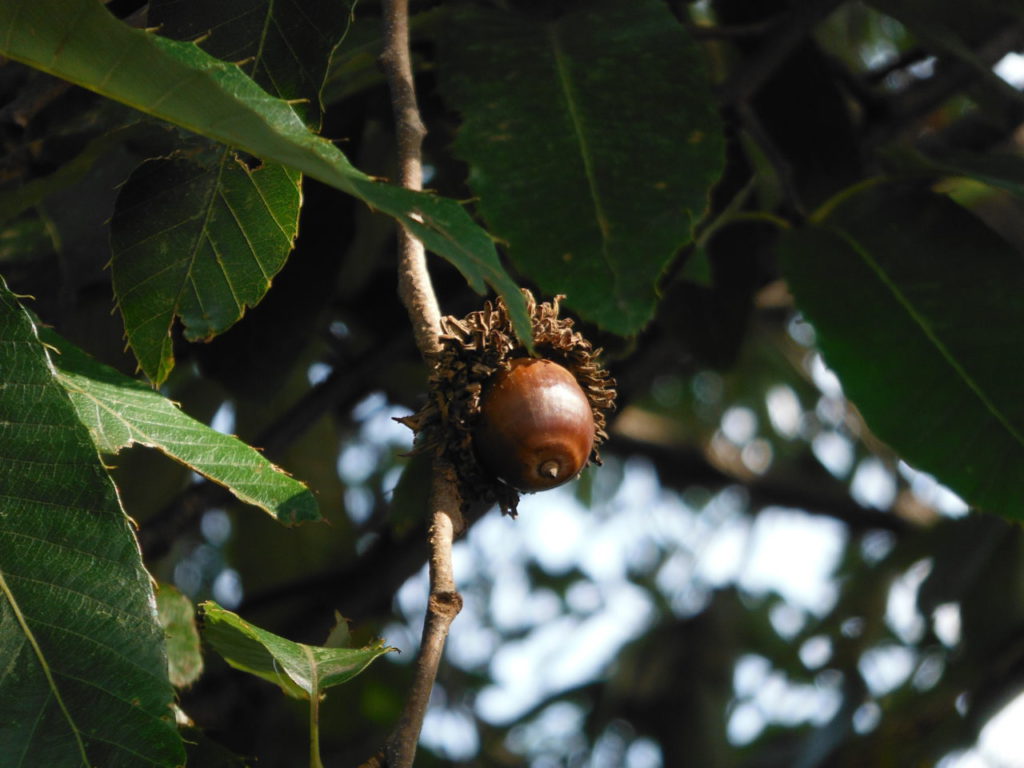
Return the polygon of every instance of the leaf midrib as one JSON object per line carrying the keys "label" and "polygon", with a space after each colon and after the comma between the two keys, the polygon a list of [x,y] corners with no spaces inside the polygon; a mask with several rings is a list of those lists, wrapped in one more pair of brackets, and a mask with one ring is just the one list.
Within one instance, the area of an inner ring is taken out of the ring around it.
{"label": "leaf midrib", "polygon": [[25,618],[16,599],[5,578],[2,570],[0,570],[0,590],[6,598],[27,641],[30,645],[39,663],[50,690],[75,739],[78,750],[85,768],[89,768],[90,763],[80,731],[64,702],[45,656]]}
{"label": "leaf midrib", "polygon": [[584,169],[589,194],[594,206],[596,222],[601,235],[601,256],[617,286],[620,282],[618,273],[612,261],[609,251],[610,236],[608,220],[601,197],[597,181],[594,159],[587,140],[578,108],[576,96],[566,57],[558,35],[558,27],[552,24],[545,27],[552,50],[556,72],[576,139]]}
{"label": "leaf midrib", "polygon": [[[130,437],[128,443],[122,443],[121,448],[127,447],[134,443],[162,449],[169,444],[187,444],[186,440],[173,441],[158,437],[149,432],[139,428],[137,422],[126,419],[116,410],[103,401],[81,387],[64,373],[59,373],[58,376],[64,387],[79,394],[94,404],[98,411],[106,412],[117,422],[122,424],[127,428]],[[201,474],[206,474],[192,462],[187,461],[181,456],[176,456],[188,467]],[[244,469],[246,465],[228,461],[218,463],[223,466],[230,466]],[[150,422],[155,425],[173,427],[160,422]],[[127,401],[120,401],[128,405],[132,404]]]}
{"label": "leaf midrib", "polygon": [[[190,282],[193,286],[193,290],[207,326],[211,325],[206,309],[200,297],[200,293],[194,278],[193,271],[199,258],[199,253],[203,245],[207,241],[210,223],[213,217],[214,203],[223,176],[229,150],[225,149],[220,156],[216,171],[216,176],[211,185],[209,193],[202,206],[203,214],[203,221],[189,254],[187,272],[182,281],[181,286],[175,298],[171,319],[172,324],[175,315],[180,316],[182,302],[186,287]],[[229,279],[228,286],[233,298],[237,300]],[[219,265],[223,273],[223,266]]]}
{"label": "leaf midrib", "polygon": [[[252,480],[229,478],[223,473],[210,473],[210,466],[226,467],[253,474],[260,468],[231,460],[200,462],[189,459],[182,450],[172,450],[174,445],[191,445],[188,440],[168,440],[139,427],[138,422],[127,419],[119,411],[78,384],[66,373],[59,371],[57,375],[60,382],[68,391],[80,395],[92,404],[98,412],[108,414],[115,422],[123,425],[129,436],[127,441],[117,441],[122,449],[135,443],[158,449],[185,466],[227,489],[238,499],[265,511],[276,519],[285,521],[285,514],[279,510],[285,505],[269,501],[258,493],[264,486],[266,479]],[[97,429],[107,433],[103,428],[102,420],[97,420]],[[151,422],[157,427],[174,426],[159,422]],[[191,418],[187,414],[181,413],[184,418]],[[122,400],[129,406],[133,404]]]}
{"label": "leaf midrib", "polygon": [[841,229],[835,229],[836,233],[849,245],[875,275],[907,314],[914,324],[975,396],[985,409],[1006,431],[1019,446],[1024,448],[1024,434],[1018,431],[1006,416],[930,327],[924,316],[920,314],[909,299],[884,269],[852,235]]}
{"label": "leaf midrib", "polygon": [[308,664],[309,670],[309,681],[310,690],[307,692],[311,699],[320,696],[320,682],[319,665],[311,647],[305,644],[299,643],[298,645],[302,650]]}

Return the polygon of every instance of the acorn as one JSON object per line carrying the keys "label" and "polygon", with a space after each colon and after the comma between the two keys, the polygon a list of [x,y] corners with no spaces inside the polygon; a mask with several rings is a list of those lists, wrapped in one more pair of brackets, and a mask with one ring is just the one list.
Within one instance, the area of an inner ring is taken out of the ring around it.
{"label": "acorn", "polygon": [[432,452],[445,459],[457,472],[463,504],[496,502],[504,514],[515,516],[520,493],[545,490],[572,480],[588,463],[601,464],[598,448],[608,437],[605,430],[607,414],[615,406],[615,382],[597,360],[601,350],[594,348],[573,325],[572,319],[559,317],[559,298],[538,304],[528,290],[522,290],[531,321],[535,357],[531,357],[514,332],[508,310],[500,298],[460,318],[446,316],[441,319],[441,349],[433,363],[427,400],[417,413],[396,419],[416,432],[415,452]]}
{"label": "acorn", "polygon": [[556,487],[575,477],[586,464],[593,448],[595,428],[591,404],[573,375],[564,367],[550,360],[517,357],[509,362],[510,367],[495,376],[481,398],[479,421],[473,433],[473,445],[479,462],[486,471],[519,491],[536,492]]}

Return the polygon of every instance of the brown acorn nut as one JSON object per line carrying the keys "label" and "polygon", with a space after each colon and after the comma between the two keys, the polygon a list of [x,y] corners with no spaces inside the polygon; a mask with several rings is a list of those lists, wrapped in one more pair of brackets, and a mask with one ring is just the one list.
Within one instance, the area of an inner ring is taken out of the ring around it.
{"label": "brown acorn nut", "polygon": [[571,372],[553,361],[529,358],[517,358],[510,361],[508,370],[499,372],[481,395],[479,421],[473,433],[473,447],[479,463],[487,471],[521,492],[534,492],[556,487],[575,477],[586,464],[594,445],[595,423],[590,401]]}
{"label": "brown acorn nut", "polygon": [[[579,471],[576,460],[553,459],[556,463],[533,462],[549,474],[542,483],[543,472],[535,472],[531,483],[500,467],[500,459],[492,460],[490,469],[483,465],[488,449],[477,451],[474,442],[490,445],[490,439],[473,440],[477,431],[486,431],[481,424],[482,399],[496,388],[495,382],[509,371],[514,360],[524,359],[535,365],[543,360],[527,359],[502,298],[460,318],[448,316],[441,318],[440,350],[430,375],[430,391],[422,407],[415,414],[397,419],[416,432],[415,452],[428,452],[446,461],[456,472],[464,506],[497,503],[504,514],[515,517],[520,493],[558,485],[551,473],[568,481]],[[590,453],[581,463],[601,464],[598,448],[608,437],[605,430],[608,413],[615,407],[615,382],[598,362],[600,354],[574,326],[573,319],[560,317],[559,296],[538,304],[529,291],[522,290],[531,322],[534,348],[543,358],[565,368],[582,390],[591,410],[591,427],[580,430],[581,453],[590,445]],[[525,409],[512,408],[513,416],[499,421],[510,425],[524,418]],[[499,456],[515,455],[517,448],[497,452]],[[500,480],[496,472],[509,478]]]}

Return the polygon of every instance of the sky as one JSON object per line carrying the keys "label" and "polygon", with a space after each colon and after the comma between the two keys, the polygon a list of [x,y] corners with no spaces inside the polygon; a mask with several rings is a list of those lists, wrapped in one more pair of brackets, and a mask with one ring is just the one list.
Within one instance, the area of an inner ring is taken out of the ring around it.
{"label": "sky", "polygon": [[[779,634],[795,634],[810,615],[823,615],[833,604],[838,589],[832,576],[844,544],[845,528],[841,523],[795,510],[767,510],[752,519],[727,495],[712,501],[708,509],[696,514],[660,490],[652,469],[637,462],[626,468],[621,492],[610,499],[608,514],[587,512],[570,493],[556,491],[524,499],[517,522],[496,514],[485,517],[456,548],[456,582],[471,585],[482,577],[491,594],[482,596],[471,586],[465,609],[453,626],[447,651],[450,662],[472,669],[488,669],[496,684],[483,690],[476,703],[477,714],[494,723],[508,723],[548,696],[601,676],[621,646],[643,632],[655,613],[645,593],[625,580],[630,561],[656,546],[678,548],[659,576],[665,585],[675,585],[678,595],[670,595],[683,614],[699,609],[707,589],[735,583],[754,595],[773,591],[785,597],[789,608],[772,617]],[[770,722],[824,724],[840,705],[837,687],[793,685],[763,657],[747,653],[736,664],[734,686],[737,702],[728,722],[728,737],[738,746],[753,740]],[[1023,768],[1020,733],[1024,732],[1024,699],[1021,695],[986,726],[975,748],[944,759],[940,768]],[[424,743],[459,758],[477,748],[470,719],[456,707],[436,703],[424,732]],[[915,595],[931,566],[922,560],[893,586],[885,618],[896,635],[911,642],[920,636],[924,619],[915,610]],[[907,647],[894,644],[865,655],[861,670],[873,694],[880,697],[912,676],[918,661]],[[554,709],[522,735],[523,744],[538,745],[567,738],[579,727],[582,714],[569,705]],[[567,614],[555,596],[529,587],[522,567],[531,558],[551,574],[578,568],[587,578],[569,589]],[[425,605],[425,571],[402,587],[398,603],[414,627],[401,639],[414,644]],[[952,646],[959,638],[959,613],[955,606],[943,606],[933,618],[938,636]],[[801,659],[811,668],[827,663],[831,651],[827,638],[813,638],[800,648]],[[656,745],[643,744],[626,768],[660,766]],[[500,630],[523,632],[521,639],[502,645],[481,618],[488,610]],[[854,726],[868,731],[878,723],[878,709],[870,704],[857,713]]]}

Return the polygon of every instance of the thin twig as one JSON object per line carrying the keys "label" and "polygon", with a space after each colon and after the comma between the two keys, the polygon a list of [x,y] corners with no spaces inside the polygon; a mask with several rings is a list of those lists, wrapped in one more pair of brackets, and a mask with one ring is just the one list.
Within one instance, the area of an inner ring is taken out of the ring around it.
{"label": "thin twig", "polygon": [[[379,60],[390,87],[396,130],[399,182],[405,189],[422,190],[422,168],[421,149],[426,130],[421,118],[416,98],[409,47],[408,0],[386,0],[383,5],[384,48]],[[439,349],[440,312],[426,265],[425,249],[422,243],[402,228],[399,232],[399,294],[409,314],[418,347],[429,364]]]}
{"label": "thin twig", "polygon": [[[450,625],[461,608],[462,600],[456,589],[452,569],[452,541],[464,529],[457,480],[452,467],[435,460],[431,497],[431,524],[428,541],[429,549],[430,594],[419,654],[415,664],[413,681],[401,716],[384,747],[384,763],[390,768],[411,768],[424,718]],[[400,183],[408,189],[422,189],[421,147],[425,131],[417,104],[409,49],[408,0],[386,0],[383,4],[384,46],[380,61],[389,85],[395,117]],[[399,293],[409,315],[418,347],[428,365],[432,365],[439,350],[440,312],[427,269],[423,244],[402,228],[399,232]]]}
{"label": "thin twig", "polygon": [[452,541],[461,531],[461,518],[457,511],[461,503],[454,471],[449,465],[435,465],[435,478],[432,491],[431,526],[428,537],[429,554],[430,592],[419,652],[413,672],[413,680],[400,717],[385,746],[385,765],[389,768],[411,768],[418,741],[450,625],[462,608],[462,598],[455,586],[452,563]]}

